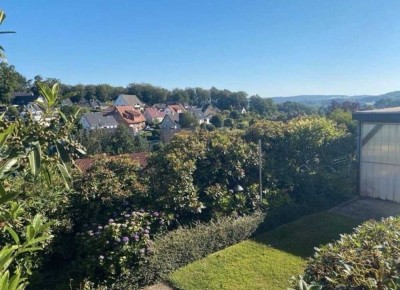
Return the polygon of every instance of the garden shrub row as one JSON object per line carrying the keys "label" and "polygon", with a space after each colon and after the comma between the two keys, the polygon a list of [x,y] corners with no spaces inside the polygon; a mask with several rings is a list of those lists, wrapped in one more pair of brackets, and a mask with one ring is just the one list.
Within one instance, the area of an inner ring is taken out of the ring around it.
{"label": "garden shrub row", "polygon": [[254,214],[240,217],[225,217],[218,220],[207,223],[200,223],[190,227],[181,227],[164,235],[160,236],[154,240],[153,248],[154,254],[150,256],[146,263],[142,264],[137,271],[133,271],[121,277],[112,287],[116,289],[135,289],[141,286],[150,284],[161,279],[171,272],[192,262],[200,259],[210,254],[246,239],[253,235],[264,220],[265,214],[258,212]]}
{"label": "garden shrub row", "polygon": [[352,234],[342,235],[340,240],[316,250],[314,257],[310,260],[304,272],[304,276],[295,281],[295,289],[399,289],[400,281],[400,217],[395,218],[391,217],[380,221],[368,221],[356,228]]}

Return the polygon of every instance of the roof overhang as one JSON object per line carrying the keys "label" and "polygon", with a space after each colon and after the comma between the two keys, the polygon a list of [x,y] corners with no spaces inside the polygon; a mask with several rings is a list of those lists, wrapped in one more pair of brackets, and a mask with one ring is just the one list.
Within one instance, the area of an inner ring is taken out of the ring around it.
{"label": "roof overhang", "polygon": [[398,108],[392,108],[388,109],[377,110],[365,111],[361,111],[353,112],[352,117],[353,120],[356,120],[360,122],[366,122],[387,123],[400,123],[400,109],[399,107],[397,111],[396,109]]}

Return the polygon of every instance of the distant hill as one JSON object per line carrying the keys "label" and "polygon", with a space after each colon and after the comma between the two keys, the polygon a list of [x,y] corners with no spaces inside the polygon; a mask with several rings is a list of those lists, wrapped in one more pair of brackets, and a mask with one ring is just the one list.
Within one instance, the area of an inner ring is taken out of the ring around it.
{"label": "distant hill", "polygon": [[367,104],[374,103],[379,100],[384,99],[391,99],[400,98],[400,91],[396,91],[378,95],[357,95],[353,96],[343,95],[299,95],[295,96],[281,97],[282,96],[272,98],[274,102],[278,103],[282,103],[287,101],[291,101],[305,104],[315,106],[328,105],[332,100],[343,101],[357,101],[362,104]]}

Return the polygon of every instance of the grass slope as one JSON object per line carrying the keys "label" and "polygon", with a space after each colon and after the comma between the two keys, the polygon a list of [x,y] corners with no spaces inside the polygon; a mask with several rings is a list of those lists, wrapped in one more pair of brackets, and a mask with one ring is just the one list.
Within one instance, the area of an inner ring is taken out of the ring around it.
{"label": "grass slope", "polygon": [[327,243],[338,238],[340,234],[350,232],[360,222],[350,218],[325,212],[303,217],[296,221],[279,227],[256,237],[252,240],[248,240],[213,254],[204,259],[193,263],[172,273],[169,277],[171,284],[178,288],[187,290],[196,289],[286,289],[289,285],[290,277],[302,273],[307,257],[313,253],[314,247]]}

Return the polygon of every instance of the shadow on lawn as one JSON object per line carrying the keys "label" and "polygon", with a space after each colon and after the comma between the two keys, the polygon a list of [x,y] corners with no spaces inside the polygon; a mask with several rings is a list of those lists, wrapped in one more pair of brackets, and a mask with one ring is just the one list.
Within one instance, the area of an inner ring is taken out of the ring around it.
{"label": "shadow on lawn", "polygon": [[340,238],[340,234],[353,232],[354,227],[361,223],[360,221],[344,216],[327,212],[322,212],[305,216],[293,222],[279,226],[280,227],[264,233],[253,238],[256,242],[271,246],[279,250],[305,258],[312,255],[315,247],[329,243]]}

